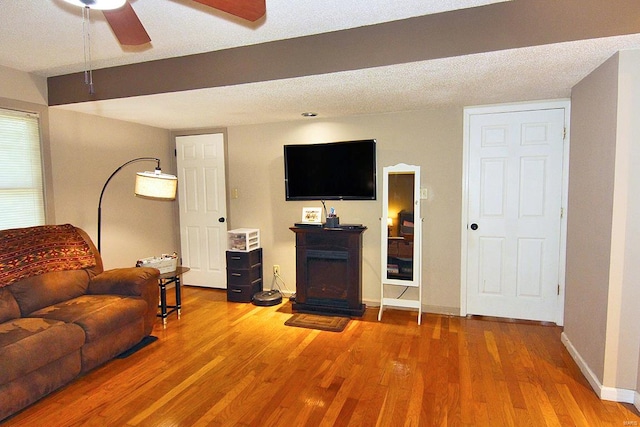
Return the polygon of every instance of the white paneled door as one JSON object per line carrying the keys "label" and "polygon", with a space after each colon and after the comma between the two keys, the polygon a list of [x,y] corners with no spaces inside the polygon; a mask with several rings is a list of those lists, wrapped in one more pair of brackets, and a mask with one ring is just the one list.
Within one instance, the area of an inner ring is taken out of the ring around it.
{"label": "white paneled door", "polygon": [[556,321],[559,301],[559,286],[561,237],[565,119],[565,108],[481,114],[469,114],[468,119],[468,135],[466,255],[466,310],[468,314],[546,321]]}
{"label": "white paneled door", "polygon": [[205,135],[176,136],[176,150],[179,181],[180,232],[182,264],[192,269],[185,278],[185,284],[191,285],[226,289],[226,266],[225,257],[227,233],[224,146],[224,134],[203,134]]}

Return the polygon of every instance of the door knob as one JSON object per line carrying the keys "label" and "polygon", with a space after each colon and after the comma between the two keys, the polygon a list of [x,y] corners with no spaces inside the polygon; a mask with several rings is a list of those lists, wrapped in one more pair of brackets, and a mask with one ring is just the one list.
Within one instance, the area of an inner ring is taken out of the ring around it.
{"label": "door knob", "polygon": [[474,231],[478,229],[478,225],[476,223],[472,223],[470,226],[471,229],[474,230]]}
{"label": "door knob", "polygon": [[225,222],[225,218],[224,217],[221,217],[217,220],[221,223],[224,223]]}

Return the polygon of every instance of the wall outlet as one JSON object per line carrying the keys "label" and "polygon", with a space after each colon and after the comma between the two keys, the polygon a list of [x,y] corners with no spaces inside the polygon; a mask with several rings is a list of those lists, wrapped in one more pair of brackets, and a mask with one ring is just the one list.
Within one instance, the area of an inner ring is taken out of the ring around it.
{"label": "wall outlet", "polygon": [[280,273],[280,266],[278,265],[273,265],[273,274],[275,275],[279,275]]}

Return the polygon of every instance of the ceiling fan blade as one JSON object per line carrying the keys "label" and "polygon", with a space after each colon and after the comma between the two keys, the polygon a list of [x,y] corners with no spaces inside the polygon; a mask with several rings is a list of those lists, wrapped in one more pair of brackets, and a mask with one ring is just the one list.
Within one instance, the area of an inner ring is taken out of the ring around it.
{"label": "ceiling fan blade", "polygon": [[229,13],[233,15],[252,22],[257,20],[264,16],[266,12],[265,0],[193,0],[204,5]]}
{"label": "ceiling fan blade", "polygon": [[149,36],[131,5],[127,1],[121,8],[113,10],[104,10],[102,11],[111,28],[121,44],[129,46],[145,44],[151,41]]}

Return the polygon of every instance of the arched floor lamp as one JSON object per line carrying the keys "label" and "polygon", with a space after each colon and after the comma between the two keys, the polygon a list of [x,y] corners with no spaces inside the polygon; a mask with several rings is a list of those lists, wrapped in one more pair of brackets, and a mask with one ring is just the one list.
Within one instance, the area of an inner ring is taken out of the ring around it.
{"label": "arched floor lamp", "polygon": [[100,194],[98,209],[98,226],[97,241],[98,251],[101,252],[101,206],[104,193],[110,181],[121,169],[130,164],[141,161],[156,161],[156,166],[155,171],[151,172],[148,171],[136,173],[135,192],[136,197],[137,196],[158,200],[174,200],[176,195],[177,185],[177,177],[173,175],[163,174],[160,168],[160,161],[158,158],[146,157],[140,157],[129,161],[123,164],[114,171],[109,177],[105,183]]}

